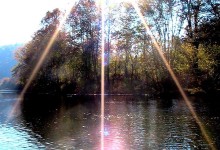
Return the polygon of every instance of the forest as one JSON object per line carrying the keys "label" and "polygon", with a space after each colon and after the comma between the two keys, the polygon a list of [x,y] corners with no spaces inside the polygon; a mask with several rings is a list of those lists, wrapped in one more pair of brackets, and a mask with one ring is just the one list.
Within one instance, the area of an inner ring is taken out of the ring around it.
{"label": "forest", "polygon": [[[169,65],[177,77],[180,83],[185,90],[193,94],[199,92],[206,93],[220,90],[220,12],[219,10],[220,2],[215,0],[140,0],[137,3],[153,35]],[[27,92],[68,93],[78,93],[82,94],[91,93],[100,93],[101,80],[101,11],[95,0],[80,0],[76,2],[52,45],[46,58],[29,87]],[[131,4],[123,2],[116,4],[107,1],[105,15],[105,83],[106,93],[153,93],[157,94],[162,93],[176,92],[177,89],[166,67],[156,49],[154,43],[145,29],[135,9]],[[32,40],[17,50],[15,56],[18,63],[13,69],[13,76],[16,80],[16,84],[22,89],[25,85],[40,58],[57,28],[60,24],[65,12],[55,8],[52,12],[47,12],[41,23],[41,27],[33,36]]]}

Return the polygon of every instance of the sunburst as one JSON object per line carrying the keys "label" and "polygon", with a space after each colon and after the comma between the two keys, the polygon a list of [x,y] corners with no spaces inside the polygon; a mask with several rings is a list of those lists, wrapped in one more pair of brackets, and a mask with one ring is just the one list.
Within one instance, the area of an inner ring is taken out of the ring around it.
{"label": "sunburst", "polygon": [[[153,36],[151,31],[146,22],[143,15],[142,14],[136,1],[134,0],[114,0],[112,1],[108,1],[109,4],[116,5],[120,3],[131,3],[133,7],[134,7],[144,26],[146,30],[154,44],[154,45],[165,65],[170,74],[178,89],[182,96],[192,115],[200,128],[201,131],[205,139],[212,149],[214,150],[216,149],[207,133],[203,124],[199,118],[191,104],[189,99],[186,95],[182,87],[172,69],[163,54],[163,53],[156,40]],[[67,10],[64,16],[60,22],[60,24],[52,36],[45,49],[39,60],[31,73],[30,77],[28,78],[27,82],[17,100],[10,114],[9,115],[8,119],[10,119],[12,115],[14,115],[23,99],[24,94],[26,93],[36,75],[43,63],[49,52],[51,47],[56,39],[61,28],[69,14],[71,10],[72,6],[70,5],[69,4],[69,8],[65,9]],[[104,74],[105,70],[104,69],[105,63],[104,58],[105,50],[104,52],[105,46],[105,42],[104,44],[105,38],[105,31],[104,33],[105,25],[105,16],[106,0],[96,0],[97,6],[100,6],[101,10],[102,18],[102,37],[101,44],[102,42],[101,55],[101,150],[104,150],[104,109],[105,111],[104,104],[105,100],[104,95],[105,95]]]}

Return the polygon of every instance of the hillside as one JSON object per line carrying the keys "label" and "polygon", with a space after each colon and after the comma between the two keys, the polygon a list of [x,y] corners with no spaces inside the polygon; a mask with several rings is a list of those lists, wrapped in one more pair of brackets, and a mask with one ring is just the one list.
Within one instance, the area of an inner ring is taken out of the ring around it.
{"label": "hillside", "polygon": [[11,70],[16,64],[17,63],[14,57],[14,51],[19,47],[23,45],[21,44],[12,44],[14,45],[10,45],[0,46],[0,81],[3,78],[7,77],[11,77]]}

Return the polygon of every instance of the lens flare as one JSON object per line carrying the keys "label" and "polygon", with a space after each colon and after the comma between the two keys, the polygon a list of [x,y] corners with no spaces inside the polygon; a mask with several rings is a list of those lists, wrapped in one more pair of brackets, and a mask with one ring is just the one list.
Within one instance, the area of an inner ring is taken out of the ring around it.
{"label": "lens flare", "polygon": [[[202,134],[209,145],[211,149],[215,150],[216,149],[211,139],[205,129],[205,127],[196,113],[193,107],[178,80],[171,67],[168,62],[164,56],[162,51],[146,22],[136,2],[135,2],[131,0],[124,1],[128,2],[132,2],[131,3],[136,11],[142,22],[154,45],[162,60],[170,74],[177,87],[183,98],[192,115],[194,118],[200,129]],[[26,93],[32,82],[35,78],[42,65],[50,50],[50,49],[58,35],[61,28],[64,23],[70,12],[72,7],[70,7],[66,12],[60,23],[60,24],[55,31],[48,43],[39,60],[31,73],[30,77],[28,78],[27,82],[17,100],[12,110],[9,115],[8,119],[10,119],[15,113],[17,111],[20,104],[23,100],[24,94]],[[105,56],[104,58],[105,50],[105,19],[105,0],[99,1],[101,6],[102,25],[101,32],[102,35],[101,40],[101,94],[101,145],[101,150],[104,150],[104,108],[105,96],[104,98],[105,92],[105,82],[104,78],[105,68]],[[123,0],[119,0],[120,2]]]}
{"label": "lens flare", "polygon": [[68,8],[61,20],[59,25],[54,32],[46,47],[38,61],[36,65],[31,73],[29,78],[28,78],[27,82],[24,87],[19,96],[12,110],[9,115],[8,119],[9,119],[14,115],[18,113],[19,109],[18,109],[21,102],[23,101],[24,95],[26,93],[32,82],[35,78],[42,65],[50,50],[50,49],[58,35],[60,30],[61,30],[62,26],[65,22],[67,18],[70,13],[71,9],[72,9],[72,5],[70,5],[71,7]]}
{"label": "lens flare", "polygon": [[102,24],[101,31],[102,37],[101,42],[102,46],[101,51],[101,150],[104,150],[104,109],[105,111],[104,105],[105,99],[104,101],[105,87],[104,89],[105,85],[104,75],[105,71],[105,10],[104,12],[105,8],[105,0],[103,0],[101,4],[101,8]]}
{"label": "lens flare", "polygon": [[184,100],[191,113],[194,118],[200,129],[202,134],[209,145],[211,149],[216,150],[216,149],[211,139],[205,129],[205,127],[204,125],[199,118],[194,109],[190,101],[187,96],[183,90],[183,89],[178,80],[171,67],[163,54],[162,50],[161,49],[156,40],[152,34],[152,33],[144,18],[144,17],[141,12],[139,7],[138,4],[133,1],[131,3],[136,11],[136,12],[140,18],[146,30],[146,31],[149,35],[156,49],[165,65],[171,76],[176,85]]}

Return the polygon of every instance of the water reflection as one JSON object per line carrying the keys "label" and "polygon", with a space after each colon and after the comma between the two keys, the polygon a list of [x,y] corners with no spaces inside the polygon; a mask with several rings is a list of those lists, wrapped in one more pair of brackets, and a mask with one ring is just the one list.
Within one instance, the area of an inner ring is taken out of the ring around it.
{"label": "water reflection", "polygon": [[[82,149],[95,150],[100,149],[100,96],[95,96],[79,97],[75,96],[67,98],[66,97],[39,95],[31,96],[26,98],[20,108],[22,113],[6,123],[7,115],[11,110],[16,99],[17,95],[9,94],[4,95],[0,94],[0,145],[1,149],[10,149],[18,147],[22,149]],[[208,145],[203,138],[197,124],[193,118],[184,101],[177,99],[170,99],[166,100],[156,99],[152,100],[145,97],[119,96],[106,96],[105,109],[105,124],[104,128],[105,150],[150,149],[209,149]],[[219,112],[215,106],[208,104],[201,100],[193,101],[193,106],[200,116],[202,121],[206,122],[207,128],[216,144],[219,147],[220,116]]]}
{"label": "water reflection", "polygon": [[99,141],[99,131],[98,127],[100,123],[98,104],[95,103],[97,102],[92,100],[95,98],[89,97],[83,99],[75,97],[74,98],[64,99],[62,97],[56,98],[58,97],[49,97],[45,98],[45,95],[39,104],[39,97],[36,99],[31,98],[30,100],[25,100],[23,108],[23,117],[27,122],[31,123],[31,127],[35,132],[39,132],[44,138],[48,142],[45,142],[47,148],[67,149],[71,148],[93,149],[91,148],[97,149],[97,144],[93,144]]}

